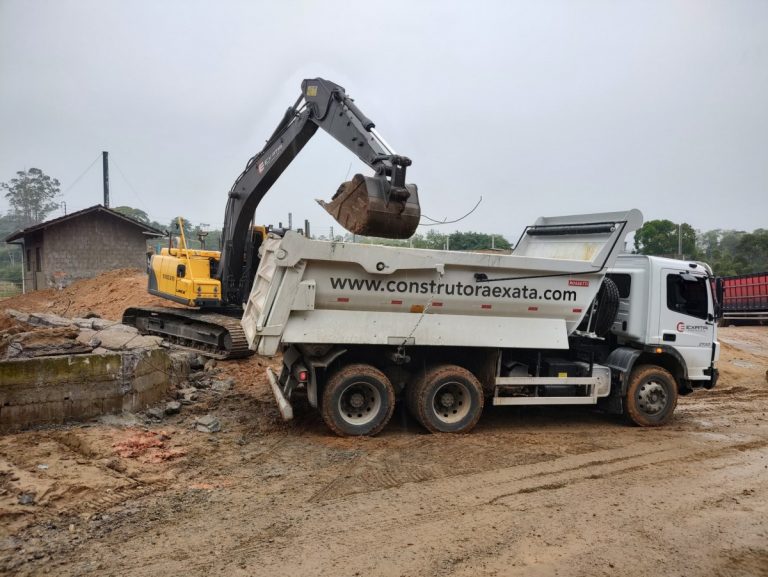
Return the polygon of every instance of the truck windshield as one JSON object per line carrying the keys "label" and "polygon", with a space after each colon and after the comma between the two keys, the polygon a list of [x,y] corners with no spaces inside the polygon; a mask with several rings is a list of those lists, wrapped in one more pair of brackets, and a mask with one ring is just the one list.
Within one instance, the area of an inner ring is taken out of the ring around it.
{"label": "truck windshield", "polygon": [[667,274],[667,305],[669,309],[680,313],[703,319],[708,319],[708,294],[706,284],[708,280],[704,277],[693,277],[689,275],[685,278],[679,274]]}

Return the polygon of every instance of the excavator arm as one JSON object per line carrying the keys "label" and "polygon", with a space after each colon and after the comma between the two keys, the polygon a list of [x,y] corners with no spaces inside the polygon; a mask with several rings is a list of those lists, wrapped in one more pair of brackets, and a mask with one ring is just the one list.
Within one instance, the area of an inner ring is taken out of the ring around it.
{"label": "excavator arm", "polygon": [[411,163],[410,159],[397,155],[375,130],[375,124],[363,114],[341,86],[320,78],[303,80],[301,97],[290,107],[262,150],[251,158],[229,192],[222,239],[223,243],[217,276],[221,283],[223,302],[239,304],[247,298],[257,263],[251,226],[256,208],[275,182],[320,127],[327,132],[374,170],[374,177],[355,175],[351,181],[342,184],[330,203],[319,202],[340,224],[353,233],[390,238],[408,238],[413,234],[421,216],[416,185],[405,184],[406,170]]}

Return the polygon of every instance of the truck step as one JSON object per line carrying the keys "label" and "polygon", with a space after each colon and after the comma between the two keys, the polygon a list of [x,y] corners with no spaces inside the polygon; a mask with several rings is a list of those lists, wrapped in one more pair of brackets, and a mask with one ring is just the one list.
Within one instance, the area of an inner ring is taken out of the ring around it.
{"label": "truck step", "polygon": [[565,397],[507,397],[495,395],[493,398],[493,406],[512,405],[534,406],[547,405],[595,405],[597,402],[597,398],[593,396],[585,397],[575,397],[571,396]]}
{"label": "truck step", "polygon": [[[528,376],[524,377],[496,377],[493,401],[494,406],[507,405],[531,406],[538,405],[596,405],[598,398],[599,379],[595,377],[539,377]],[[556,391],[549,390],[550,395],[546,394],[547,387],[565,387],[563,386],[574,387],[583,394],[575,395],[551,395]]]}

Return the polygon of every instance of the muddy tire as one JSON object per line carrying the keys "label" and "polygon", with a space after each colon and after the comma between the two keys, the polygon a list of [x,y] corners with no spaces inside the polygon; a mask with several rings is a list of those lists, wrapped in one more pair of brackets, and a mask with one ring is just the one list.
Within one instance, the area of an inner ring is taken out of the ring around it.
{"label": "muddy tire", "polygon": [[324,421],[332,431],[341,436],[368,436],[377,434],[385,427],[393,414],[395,403],[395,392],[390,380],[380,371],[371,365],[363,364],[353,364],[341,368],[330,376],[323,390],[321,413]]}
{"label": "muddy tire", "polygon": [[417,377],[414,375],[406,385],[405,389],[403,392],[402,398],[409,413],[414,419],[419,420],[419,416],[417,408],[417,402],[416,398],[418,389],[418,384],[423,378],[426,373],[422,370],[421,375]]}
{"label": "muddy tire", "polygon": [[660,367],[649,365],[641,365],[632,370],[626,397],[624,413],[626,418],[635,425],[646,427],[660,426],[669,422],[676,407],[678,396],[678,389],[676,381],[668,371]]}
{"label": "muddy tire", "polygon": [[423,426],[431,432],[467,433],[472,430],[480,418],[484,402],[484,397],[481,384],[470,371],[455,365],[440,365],[430,369],[413,384],[412,402],[416,417]]}

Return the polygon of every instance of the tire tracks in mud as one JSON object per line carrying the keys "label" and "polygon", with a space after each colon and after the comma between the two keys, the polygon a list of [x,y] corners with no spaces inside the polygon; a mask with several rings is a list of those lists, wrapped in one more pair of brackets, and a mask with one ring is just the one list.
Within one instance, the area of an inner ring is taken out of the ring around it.
{"label": "tire tracks in mud", "polygon": [[[645,441],[631,445],[521,465],[424,481],[407,482],[391,488],[377,488],[367,492],[318,501],[313,493],[305,502],[298,502],[289,515],[270,519],[266,510],[262,526],[228,540],[218,558],[186,565],[185,570],[201,575],[228,562],[242,564],[246,559],[263,559],[262,570],[270,568],[277,571],[287,557],[300,565],[307,556],[328,554],[322,543],[354,543],[354,547],[363,550],[380,546],[382,535],[395,535],[397,540],[412,539],[426,528],[444,527],[445,532],[455,531],[458,518],[465,532],[480,531],[496,516],[488,513],[494,507],[503,507],[506,511],[527,510],[519,499],[531,499],[536,493],[566,490],[593,481],[603,481],[644,470],[653,476],[657,470],[662,476],[675,474],[669,463],[692,464],[768,448],[768,439],[756,438],[734,442],[688,440],[671,439]],[[167,567],[167,559],[147,559],[142,568],[127,567],[127,574],[141,576],[155,574]],[[483,545],[468,546],[479,553]],[[486,544],[492,549],[500,543]]]}

